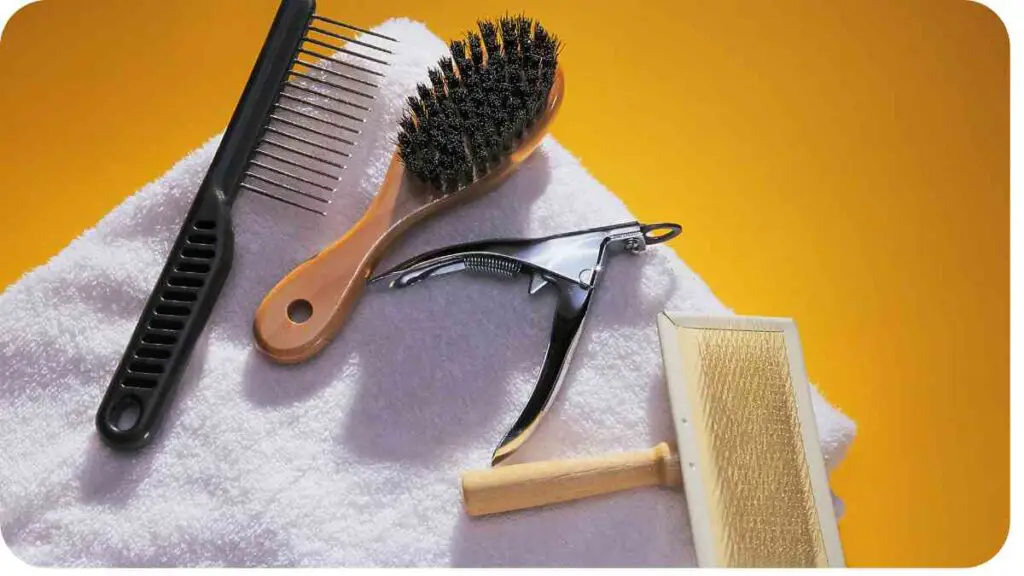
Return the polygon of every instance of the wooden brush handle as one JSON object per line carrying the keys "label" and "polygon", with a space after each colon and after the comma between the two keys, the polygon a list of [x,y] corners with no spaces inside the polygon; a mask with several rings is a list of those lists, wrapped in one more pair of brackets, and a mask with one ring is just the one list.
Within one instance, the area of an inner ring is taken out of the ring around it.
{"label": "wooden brush handle", "polygon": [[258,349],[276,362],[290,364],[305,361],[323,349],[342,326],[362,294],[368,280],[378,262],[388,250],[412,225],[454,204],[467,201],[493,190],[503,182],[526,157],[510,158],[488,175],[462,191],[434,198],[424,184],[413,178],[405,178],[405,167],[396,154],[393,158],[381,189],[361,219],[338,240],[290,272],[266,296],[255,314],[253,333]]}
{"label": "wooden brush handle", "polygon": [[361,295],[373,268],[393,241],[414,221],[416,212],[427,204],[425,196],[414,193],[415,182],[406,182],[404,165],[396,156],[392,161],[381,188],[362,218],[342,237],[316,255],[294,269],[269,292],[256,312],[253,330],[257,347],[279,363],[296,363],[309,358],[321,350],[338,330]]}
{"label": "wooden brush handle", "polygon": [[545,461],[503,466],[463,473],[461,479],[464,504],[468,514],[478,516],[524,509],[585,498],[639,487],[656,486],[678,487],[682,485],[681,471],[677,455],[667,443],[661,443],[649,450],[608,455],[599,458]]}

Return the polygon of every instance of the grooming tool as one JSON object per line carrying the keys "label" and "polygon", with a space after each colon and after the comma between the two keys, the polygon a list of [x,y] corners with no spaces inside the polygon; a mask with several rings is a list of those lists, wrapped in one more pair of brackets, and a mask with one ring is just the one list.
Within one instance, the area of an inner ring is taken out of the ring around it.
{"label": "grooming tool", "polygon": [[287,274],[267,295],[254,316],[254,338],[258,348],[277,363],[301,363],[322,350],[341,327],[361,294],[375,266],[394,242],[412,225],[443,210],[478,197],[498,187],[531,155],[545,135],[563,100],[564,77],[557,60],[560,43],[539,24],[523,16],[478,22],[479,34],[468,33],[465,41],[457,40],[450,43],[451,56],[440,59],[438,68],[429,69],[430,86],[420,84],[398,126],[397,149],[378,194],[360,220],[343,237]]}
{"label": "grooming tool", "polygon": [[648,245],[665,242],[679,235],[682,229],[676,224],[641,225],[635,221],[535,239],[500,239],[456,245],[429,252],[413,258],[374,278],[370,282],[388,281],[391,288],[404,288],[431,277],[465,270],[513,278],[522,272],[531,276],[529,291],[533,295],[549,284],[555,287],[559,294],[550,340],[538,382],[522,413],[492,454],[492,465],[496,465],[510,456],[524,443],[537,427],[555,397],[565,375],[587,314],[592,297],[598,285],[609,254],[622,251],[637,253],[644,251]]}
{"label": "grooming tool", "polygon": [[[374,88],[390,51],[385,46],[396,40],[315,14],[314,0],[283,0],[268,35],[203,183],[198,191],[97,412],[96,424],[103,441],[115,448],[137,448],[148,443],[159,424],[228,275],[233,253],[232,205],[242,189],[314,214],[322,214],[341,172],[373,97],[366,89]],[[345,31],[360,32],[381,44],[346,37]],[[343,62],[319,51],[326,48],[352,57]]]}
{"label": "grooming tool", "polygon": [[844,559],[820,446],[796,326],[791,319],[751,317],[707,317],[665,313],[657,318],[678,451],[666,442],[650,450],[588,459],[529,463],[467,472],[462,475],[463,497],[468,514],[478,516],[557,503],[644,486],[684,487],[699,566],[725,567],[781,566],[790,567],[842,567]]}

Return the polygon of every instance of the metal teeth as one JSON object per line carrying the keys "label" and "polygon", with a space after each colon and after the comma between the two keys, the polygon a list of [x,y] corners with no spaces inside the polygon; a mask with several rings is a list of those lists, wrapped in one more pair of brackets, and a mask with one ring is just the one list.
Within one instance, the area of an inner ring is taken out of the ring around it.
{"label": "metal teeth", "polygon": [[322,216],[326,216],[326,212],[307,207],[299,203],[291,201],[275,194],[261,189],[251,185],[243,181],[240,185],[241,188],[245,189],[267,198],[272,199],[297,208]]}
{"label": "metal teeth", "polygon": [[369,43],[364,42],[348,37],[314,26],[310,26],[308,31],[319,33],[333,38],[342,40],[347,42],[379,51],[389,54],[394,54],[392,51]]}
{"label": "metal teeth", "polygon": [[[355,134],[361,133],[358,129],[352,128],[343,124],[332,122],[318,117],[293,107],[279,103],[275,104],[276,109],[277,108],[298,116],[324,123],[332,127],[348,131]],[[289,96],[282,93],[282,98]]]}
{"label": "metal teeth", "polygon": [[315,102],[311,102],[307,100],[298,98],[283,91],[279,96],[278,107],[280,107],[280,99],[286,99],[298,102],[310,107],[329,112],[353,121],[360,122],[365,122],[365,119],[342,112],[319,104]]}
{"label": "metal teeth", "polygon": [[333,76],[339,77],[355,83],[364,85],[371,88],[378,88],[379,85],[353,76],[341,73],[306,61],[296,60],[295,63],[311,69],[317,70]]}
{"label": "metal teeth", "polygon": [[383,77],[383,74],[375,70],[359,66],[345,61],[339,60],[328,55],[323,54],[303,48],[298,49],[298,54],[304,54],[318,59],[329,60],[333,64],[340,65],[372,75],[376,76]]}
{"label": "metal teeth", "polygon": [[383,65],[387,65],[387,62],[358,52],[338,47],[330,43],[322,41],[317,39],[311,38],[307,35],[304,39],[304,42],[310,43],[315,45],[334,50],[338,52],[346,54],[367,60],[371,62]]}
{"label": "metal teeth", "polygon": [[[345,168],[345,166],[334,161],[328,160],[309,153],[290,145],[271,140],[264,140],[263,145],[267,145],[288,152],[322,163],[340,170]],[[346,152],[342,155],[349,156]]]}
{"label": "metal teeth", "polygon": [[262,163],[257,160],[252,160],[250,165],[259,167],[267,171],[294,179],[300,182],[325,191],[329,193],[334,191],[332,188],[316,182],[274,167],[268,164]]}
{"label": "metal teeth", "polygon": [[[299,143],[302,143],[314,148],[322,150],[328,153],[334,153],[343,154],[330,147],[319,143],[313,140],[302,137],[279,129],[272,125],[268,125],[265,129],[268,133],[276,134]],[[344,153],[345,156],[350,156],[350,154]],[[276,144],[276,142],[268,141],[270,143]]]}
{"label": "metal teeth", "polygon": [[[299,168],[310,173],[328,178],[335,178],[335,175],[324,171],[315,169],[303,164],[294,161],[267,150],[258,148],[255,152],[257,154],[297,168]],[[293,176],[295,175],[290,173],[288,174]]]}
{"label": "metal teeth", "polygon": [[383,40],[387,40],[393,42],[399,42],[397,39],[368,30],[361,28],[342,22],[314,14],[313,19],[328,23],[337,26],[378,38]]}
{"label": "metal teeth", "polygon": [[279,116],[271,114],[272,119],[283,124],[291,126],[305,130],[331,140],[354,146],[355,142],[327,133],[312,127],[302,125],[301,123],[295,122]]}
{"label": "metal teeth", "polygon": [[325,80],[319,79],[307,74],[293,70],[289,73],[296,77],[303,78],[315,82],[317,82],[327,87],[334,88],[368,99],[376,99],[373,95],[336,83]]}
{"label": "metal teeth", "polygon": [[[385,68],[389,64],[386,58],[395,54],[389,47],[396,39],[315,14],[308,25],[270,113],[266,119],[260,141],[251,154],[240,188],[314,214],[325,215],[322,207],[330,204],[332,195],[345,167],[342,160],[351,156],[351,148],[358,145],[352,137],[361,133],[359,125],[365,123]],[[363,34],[362,38],[346,35],[345,31]]]}
{"label": "metal teeth", "polygon": [[[370,112],[370,108],[332,95],[328,93],[318,92],[291,80],[286,80],[285,85],[313,96],[326,99],[336,103],[343,104],[352,108],[366,112]],[[355,118],[360,121],[366,121],[362,118]]]}
{"label": "metal teeth", "polygon": [[310,199],[326,204],[331,204],[330,200],[304,192],[299,189],[277,181],[264,177],[252,172],[246,172],[246,175],[279,188],[290,191]]}

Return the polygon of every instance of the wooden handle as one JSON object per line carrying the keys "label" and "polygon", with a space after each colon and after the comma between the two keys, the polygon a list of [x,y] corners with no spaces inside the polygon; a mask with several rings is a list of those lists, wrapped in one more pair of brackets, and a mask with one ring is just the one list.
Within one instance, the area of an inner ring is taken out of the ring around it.
{"label": "wooden handle", "polygon": [[681,471],[677,455],[667,443],[661,443],[651,449],[637,452],[613,454],[598,458],[537,462],[491,468],[463,473],[461,481],[465,508],[472,517],[530,508],[641,487],[652,486],[678,487],[682,485]]}
{"label": "wooden handle", "polygon": [[400,225],[403,219],[425,205],[427,196],[414,190],[417,183],[404,179],[404,166],[396,157],[392,160],[381,189],[361,219],[337,241],[294,269],[268,293],[255,314],[254,337],[258,348],[280,363],[296,363],[313,356],[328,343],[361,295],[372,269],[394,239],[398,237],[404,227]]}
{"label": "wooden handle", "polygon": [[259,350],[275,361],[286,364],[302,362],[322,350],[343,325],[378,262],[394,242],[412,225],[455,204],[472,200],[497,188],[532,154],[546,134],[561,104],[564,93],[564,73],[558,67],[544,114],[509,156],[474,183],[455,193],[444,195],[432,194],[423,183],[413,178],[406,178],[404,165],[395,153],[381,189],[361,219],[342,237],[284,277],[267,295],[256,312],[253,327],[254,339]]}

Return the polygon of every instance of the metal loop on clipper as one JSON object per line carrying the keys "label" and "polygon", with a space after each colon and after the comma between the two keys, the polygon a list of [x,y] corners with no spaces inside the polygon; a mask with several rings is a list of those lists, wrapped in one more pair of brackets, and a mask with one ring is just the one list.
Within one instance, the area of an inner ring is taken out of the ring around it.
{"label": "metal loop on clipper", "polygon": [[680,235],[682,230],[680,225],[672,223],[661,223],[657,224],[641,225],[641,231],[647,244],[657,244],[669,241]]}

